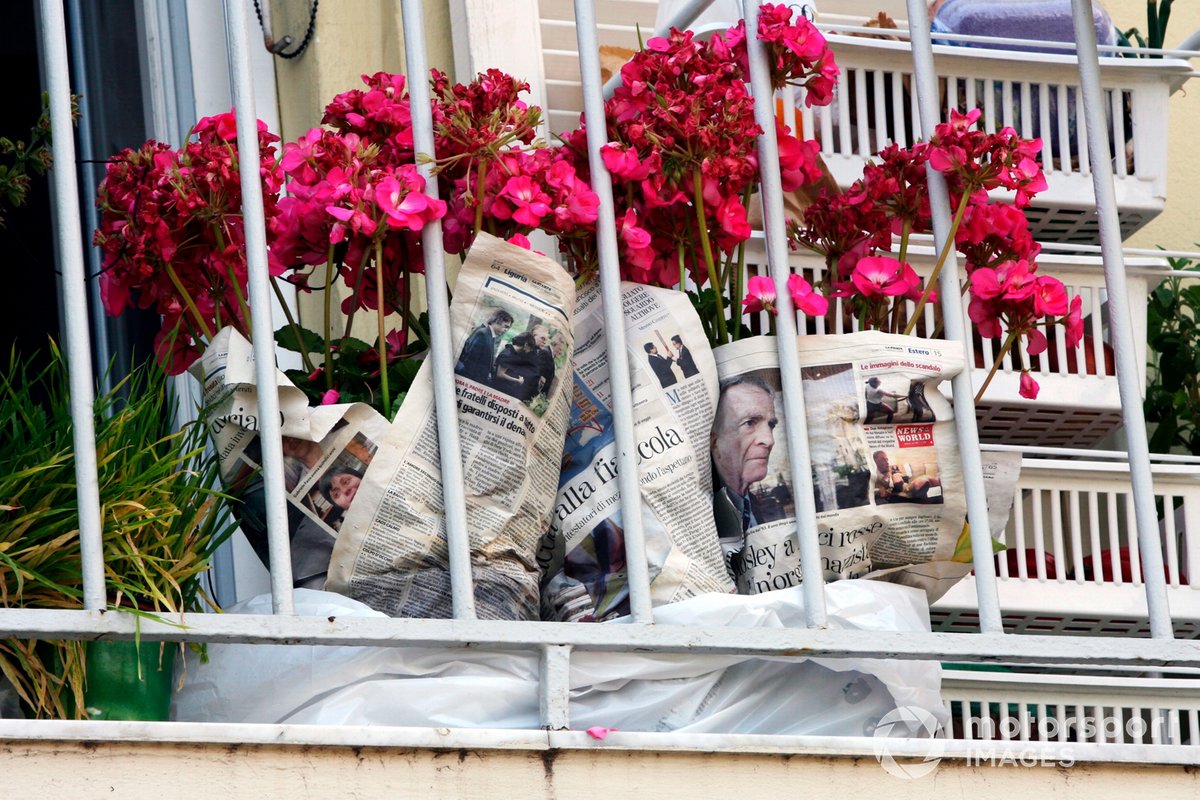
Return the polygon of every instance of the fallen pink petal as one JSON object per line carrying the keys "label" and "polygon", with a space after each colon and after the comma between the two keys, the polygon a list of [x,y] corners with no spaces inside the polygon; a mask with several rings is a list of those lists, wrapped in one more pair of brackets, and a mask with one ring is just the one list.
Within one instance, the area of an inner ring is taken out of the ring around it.
{"label": "fallen pink petal", "polygon": [[619,729],[599,726],[594,726],[587,729],[586,733],[593,738],[597,740],[604,740],[609,734],[618,730]]}

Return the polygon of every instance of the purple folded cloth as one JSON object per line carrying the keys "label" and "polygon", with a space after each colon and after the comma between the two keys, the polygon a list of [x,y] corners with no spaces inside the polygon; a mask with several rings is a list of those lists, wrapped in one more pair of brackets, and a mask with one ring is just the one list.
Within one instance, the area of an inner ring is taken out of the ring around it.
{"label": "purple folded cloth", "polygon": [[[937,11],[931,26],[933,31],[968,35],[989,36],[1012,40],[1011,43],[953,43],[973,47],[983,47],[994,49],[1070,54],[1067,50],[1038,47],[1021,41],[1030,39],[1069,42],[1074,42],[1071,0],[947,0]],[[1116,43],[1116,32],[1108,13],[1097,2],[1092,5],[1098,44],[1111,45]]]}

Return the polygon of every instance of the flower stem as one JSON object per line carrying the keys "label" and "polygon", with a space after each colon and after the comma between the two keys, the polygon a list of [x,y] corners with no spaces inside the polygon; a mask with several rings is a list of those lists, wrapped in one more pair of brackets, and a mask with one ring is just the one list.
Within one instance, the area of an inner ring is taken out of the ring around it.
{"label": "flower stem", "polygon": [[474,231],[474,236],[478,236],[482,228],[483,218],[483,214],[484,186],[487,173],[487,160],[481,160],[478,167],[477,173],[477,183],[475,199],[476,203],[473,229]]}
{"label": "flower stem", "polygon": [[[895,297],[893,301],[892,317],[889,332],[894,333],[899,332],[902,318],[902,312],[905,306],[904,298],[900,297]],[[902,264],[906,262],[907,251],[911,230],[911,221],[906,218],[903,223],[898,259]]]}
{"label": "flower stem", "polygon": [[350,310],[347,319],[342,339],[349,339],[355,315],[360,303],[360,296],[367,266],[370,256],[370,252],[365,252],[362,258],[357,271]]}
{"label": "flower stem", "polygon": [[[226,269],[238,303],[238,308],[245,323],[245,328],[243,332],[247,337],[252,339],[252,326],[250,310],[240,283],[232,266],[226,261]],[[219,225],[213,222],[213,232],[219,249],[223,253],[225,249],[225,240]]]}
{"label": "flower stem", "polygon": [[1003,359],[1012,348],[1019,333],[1016,329],[1009,332],[1000,352],[995,357],[991,368],[983,384],[978,391],[974,399],[974,403],[979,403],[984,393],[997,372],[1000,365]]}
{"label": "flower stem", "polygon": [[213,333],[199,312],[193,300],[188,292],[179,279],[172,265],[168,263],[166,266],[167,275],[178,292],[207,340],[211,341],[213,337]]}
{"label": "flower stem", "polygon": [[921,297],[913,311],[913,315],[904,331],[904,335],[909,335],[915,327],[920,314],[930,295],[936,285],[942,269],[954,245],[956,233],[963,217],[970,198],[969,192],[964,191],[937,262]]}
{"label": "flower stem", "polygon": [[287,320],[288,325],[292,332],[305,369],[312,373],[314,366],[304,345],[302,336],[299,327],[294,318],[275,277],[271,276],[269,282],[282,309]]}
{"label": "flower stem", "polygon": [[702,195],[702,178],[699,168],[693,168],[693,193],[701,245],[710,284],[713,290],[716,310],[717,345],[727,343],[728,338],[725,320],[725,313],[720,284],[717,275],[707,228]]}
{"label": "flower stem", "polygon": [[378,238],[375,243],[375,275],[376,279],[378,351],[380,367],[381,388],[383,412],[386,419],[390,421],[392,417],[391,410],[391,401],[388,382],[388,363],[386,347],[385,316],[383,282],[383,268],[382,264],[383,252],[382,238]]}
{"label": "flower stem", "polygon": [[[739,310],[744,291],[743,283],[745,278],[745,242],[739,242],[736,269],[732,276],[734,284],[730,297],[734,308]],[[734,328],[733,337],[735,341],[739,339],[743,328],[743,316],[739,313],[737,317],[737,323]],[[770,321],[774,326],[774,318]]]}
{"label": "flower stem", "polygon": [[687,289],[686,290],[687,275],[684,254],[684,246],[682,240],[677,242],[677,257],[679,269],[679,285],[680,291],[686,293]]}
{"label": "flower stem", "polygon": [[323,368],[327,390],[332,389],[334,385],[332,348],[331,335],[332,300],[333,294],[334,266],[333,259],[334,247],[331,243],[328,249],[325,278],[324,317],[324,335],[325,351]]}

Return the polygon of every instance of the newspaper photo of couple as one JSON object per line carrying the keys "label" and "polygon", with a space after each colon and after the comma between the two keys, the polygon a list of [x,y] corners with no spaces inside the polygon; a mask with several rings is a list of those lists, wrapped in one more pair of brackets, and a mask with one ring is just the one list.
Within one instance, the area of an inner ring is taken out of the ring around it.
{"label": "newspaper photo of couple", "polygon": [[544,413],[547,399],[554,391],[556,378],[567,364],[567,340],[561,331],[534,315],[490,298],[481,305],[472,321],[473,327],[456,361],[455,373],[519,400],[538,416]]}

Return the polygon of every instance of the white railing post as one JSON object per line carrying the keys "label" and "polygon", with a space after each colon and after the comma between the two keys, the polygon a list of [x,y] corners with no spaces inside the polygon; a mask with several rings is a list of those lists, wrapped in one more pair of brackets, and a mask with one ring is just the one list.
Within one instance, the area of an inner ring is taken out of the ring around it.
{"label": "white railing post", "polygon": [[[777,318],[777,339],[789,462],[792,475],[806,620],[809,627],[824,627],[827,623],[824,593],[824,577],[817,538],[816,510],[812,478],[812,463],[797,344],[796,314],[787,284],[790,271],[785,226],[777,140],[775,134],[774,102],[766,46],[757,38],[759,3],[748,3],[745,11],[746,41],[756,122],[763,131],[757,139],[767,259],[776,288]],[[731,304],[737,314],[741,298],[731,298]]]}
{"label": "white railing post", "polygon": [[48,93],[54,167],[50,174],[54,206],[53,216],[57,259],[59,263],[62,320],[65,330],[65,353],[69,369],[70,408],[72,417],[82,570],[84,608],[102,611],[107,605],[103,563],[103,549],[95,434],[93,372],[88,330],[89,320],[71,102],[71,93],[65,19],[61,0],[42,0],[38,6],[45,88]]}
{"label": "white railing post", "polygon": [[1092,6],[1087,0],[1072,0],[1078,62],[1089,149],[1092,154],[1092,174],[1108,300],[1110,337],[1114,352],[1124,428],[1128,443],[1130,475],[1138,543],[1141,555],[1151,633],[1154,638],[1172,638],[1173,631],[1166,591],[1162,552],[1148,450],[1148,442],[1140,387],[1137,348],[1134,343],[1111,158],[1103,92],[1100,83],[1098,55]]}
{"label": "white railing post", "polygon": [[[978,596],[980,629],[985,633],[1002,633],[1003,629],[996,586],[981,460],[970,366],[973,362],[970,331],[966,327],[961,299],[959,271],[955,254],[952,248],[942,270],[939,286],[947,340],[962,343],[965,368],[952,380],[956,428],[961,456]],[[922,0],[907,0],[915,83],[922,129],[927,140],[939,122],[940,107],[937,77],[933,61],[927,9]],[[936,247],[940,253],[950,233],[951,214],[948,192],[943,176],[927,165],[930,200]]]}
{"label": "white railing post", "polygon": [[629,584],[631,616],[635,622],[653,622],[649,588],[649,573],[646,552],[632,410],[631,370],[626,345],[611,177],[600,155],[600,150],[607,142],[595,14],[592,0],[575,0],[577,39],[587,127],[586,134],[592,188],[600,198],[597,222],[600,285],[606,331],[614,433],[615,437],[622,521],[624,526],[627,574]]}
{"label": "white railing post", "polygon": [[245,4],[234,0],[225,0],[225,15],[231,87],[235,105],[250,309],[253,326],[252,332],[262,465],[273,605],[276,614],[294,614],[293,583],[290,542],[281,440],[281,423],[276,375],[275,347],[260,169],[259,141],[250,63]]}
{"label": "white railing post", "polygon": [[[435,220],[427,224],[422,231],[426,294],[429,316],[435,414],[437,420],[443,503],[447,540],[453,615],[455,619],[472,619],[476,617],[461,449],[449,314],[449,299],[445,271],[441,221]],[[401,3],[415,152],[434,158],[435,154],[428,64],[422,6],[419,2]],[[438,181],[431,162],[418,159],[418,169],[426,181],[426,195],[438,197]]]}

